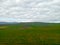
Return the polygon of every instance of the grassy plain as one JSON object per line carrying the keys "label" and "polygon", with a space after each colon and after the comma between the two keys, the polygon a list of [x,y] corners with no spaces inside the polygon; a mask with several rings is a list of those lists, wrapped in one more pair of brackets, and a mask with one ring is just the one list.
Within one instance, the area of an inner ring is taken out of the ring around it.
{"label": "grassy plain", "polygon": [[22,23],[18,24],[13,24],[9,25],[11,24],[7,25],[1,25],[0,28],[0,45],[60,45],[60,24],[55,24],[51,23],[53,24],[41,23]]}

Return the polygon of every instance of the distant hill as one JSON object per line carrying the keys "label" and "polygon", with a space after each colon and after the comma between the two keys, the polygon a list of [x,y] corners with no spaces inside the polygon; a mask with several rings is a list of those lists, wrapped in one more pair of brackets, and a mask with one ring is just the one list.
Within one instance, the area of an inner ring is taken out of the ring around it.
{"label": "distant hill", "polygon": [[33,27],[38,26],[60,26],[60,23],[50,23],[38,22],[21,22],[23,23],[19,23],[16,25],[28,26],[35,26]]}
{"label": "distant hill", "polygon": [[16,23],[18,22],[0,22],[0,24],[11,24]]}
{"label": "distant hill", "polygon": [[0,22],[0,25],[10,25],[8,24],[16,25],[14,24],[18,25],[27,26],[49,26],[52,25],[50,26],[56,25],[56,26],[60,25],[60,23],[50,23],[38,22],[19,22],[21,23],[13,22]]}
{"label": "distant hill", "polygon": [[17,22],[0,22],[0,25],[8,25],[13,24],[17,24]]}

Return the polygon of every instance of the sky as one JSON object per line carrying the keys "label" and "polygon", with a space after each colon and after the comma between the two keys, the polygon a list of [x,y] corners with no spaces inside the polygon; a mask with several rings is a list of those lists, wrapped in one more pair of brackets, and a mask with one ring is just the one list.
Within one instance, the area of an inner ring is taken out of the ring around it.
{"label": "sky", "polygon": [[55,23],[60,23],[60,0],[0,0],[0,22],[42,22]]}

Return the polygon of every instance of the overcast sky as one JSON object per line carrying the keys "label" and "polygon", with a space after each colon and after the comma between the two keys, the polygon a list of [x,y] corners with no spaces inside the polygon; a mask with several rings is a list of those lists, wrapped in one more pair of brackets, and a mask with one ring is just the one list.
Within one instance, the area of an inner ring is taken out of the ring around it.
{"label": "overcast sky", "polygon": [[0,0],[0,22],[3,22],[1,21],[6,22],[47,22],[60,23],[60,0]]}

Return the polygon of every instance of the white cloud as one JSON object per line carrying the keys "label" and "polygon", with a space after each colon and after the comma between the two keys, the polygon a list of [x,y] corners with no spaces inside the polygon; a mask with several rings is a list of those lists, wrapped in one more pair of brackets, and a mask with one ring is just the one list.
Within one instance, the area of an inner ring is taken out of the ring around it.
{"label": "white cloud", "polygon": [[[6,22],[10,21],[12,22],[16,21],[14,22],[27,22],[25,21],[31,22],[29,21],[36,22],[47,22],[60,23],[60,7],[59,9],[60,5],[60,0],[4,0],[6,1],[1,0],[0,4],[1,2],[0,7],[0,17],[2,18],[6,18],[2,20],[4,21],[6,20]],[[10,19],[9,18],[14,18],[12,20]],[[7,17],[9,20],[6,19]],[[0,19],[1,22],[2,19]],[[14,19],[16,20],[13,20]]]}

